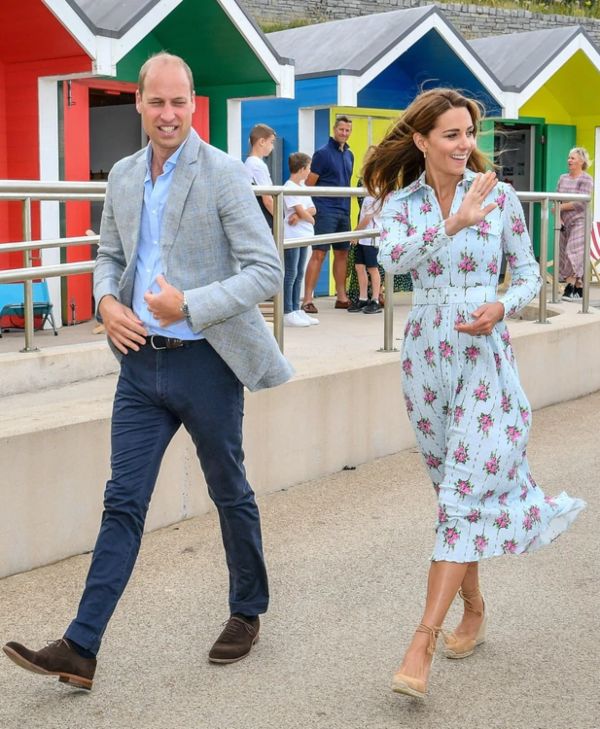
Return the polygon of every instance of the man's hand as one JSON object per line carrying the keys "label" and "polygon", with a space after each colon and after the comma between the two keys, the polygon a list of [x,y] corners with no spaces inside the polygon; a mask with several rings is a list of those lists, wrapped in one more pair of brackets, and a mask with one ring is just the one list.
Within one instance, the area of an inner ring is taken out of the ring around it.
{"label": "man's hand", "polygon": [[454,329],[459,332],[476,336],[483,336],[491,334],[496,323],[504,318],[504,305],[500,302],[493,302],[491,303],[485,303],[478,307],[471,315],[474,320],[472,323],[456,324]]}
{"label": "man's hand", "polygon": [[126,355],[129,349],[139,351],[140,345],[144,345],[147,332],[142,323],[132,310],[110,295],[102,297],[98,308],[107,334],[116,348],[122,353]]}
{"label": "man's hand", "polygon": [[300,218],[297,213],[293,213],[292,212],[288,218],[288,224],[292,226],[296,225],[300,219]]}
{"label": "man's hand", "polygon": [[182,320],[184,316],[181,311],[181,306],[184,300],[183,293],[167,282],[163,275],[159,274],[156,279],[156,281],[160,288],[160,292],[156,294],[148,292],[144,295],[144,299],[150,312],[153,316],[157,320],[161,327],[165,327],[178,321]]}

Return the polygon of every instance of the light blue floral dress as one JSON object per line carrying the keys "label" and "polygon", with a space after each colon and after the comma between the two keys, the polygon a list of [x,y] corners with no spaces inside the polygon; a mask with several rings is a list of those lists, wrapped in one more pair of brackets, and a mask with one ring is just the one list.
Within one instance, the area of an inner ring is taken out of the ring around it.
{"label": "light blue floral dress", "polygon": [[[586,503],[562,493],[556,498],[546,497],[530,473],[526,453],[532,410],[520,383],[506,322],[498,322],[490,336],[473,336],[455,331],[455,323],[472,321],[471,314],[481,303],[501,300],[507,316],[518,312],[538,293],[541,281],[519,200],[510,185],[499,182],[481,207],[495,201],[498,206],[479,224],[462,230],[453,237],[446,236],[438,201],[423,177],[389,197],[382,210],[379,261],[384,269],[395,274],[410,272],[414,283],[413,306],[406,326],[402,352],[403,385],[407,410],[438,497],[436,540],[432,559],[466,563],[497,555],[527,552],[549,543],[574,520]],[[505,295],[497,299],[496,288],[503,253],[512,273],[512,282]],[[475,175],[467,170],[455,193],[450,214],[457,211]]]}

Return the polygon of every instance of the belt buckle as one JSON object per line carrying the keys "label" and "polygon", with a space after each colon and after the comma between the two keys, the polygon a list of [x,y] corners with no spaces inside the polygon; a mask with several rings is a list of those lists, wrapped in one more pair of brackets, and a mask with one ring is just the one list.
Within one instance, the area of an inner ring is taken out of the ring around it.
{"label": "belt buckle", "polygon": [[154,341],[154,337],[158,335],[151,335],[150,338],[150,343],[153,349],[157,351],[161,351],[169,348],[166,346],[159,347],[155,345]]}

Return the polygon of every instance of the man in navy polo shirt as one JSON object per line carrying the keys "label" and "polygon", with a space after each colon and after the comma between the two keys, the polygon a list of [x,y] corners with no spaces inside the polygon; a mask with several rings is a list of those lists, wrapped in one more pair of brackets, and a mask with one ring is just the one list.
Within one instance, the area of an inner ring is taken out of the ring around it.
{"label": "man in navy polo shirt", "polygon": [[[315,152],[312,158],[311,171],[306,181],[306,186],[341,187],[349,187],[353,170],[354,156],[347,143],[352,131],[352,122],[347,116],[338,116],[333,127],[333,135],[326,144]],[[313,302],[314,289],[317,283],[323,262],[329,249],[333,247],[333,272],[337,295],[335,308],[348,309],[349,302],[345,286],[349,242],[338,243],[312,246],[312,254],[307,266],[305,278],[305,291],[302,309],[308,313],[319,313]],[[315,235],[348,231],[351,229],[350,214],[350,198],[315,197],[314,202],[317,210],[314,229]]]}

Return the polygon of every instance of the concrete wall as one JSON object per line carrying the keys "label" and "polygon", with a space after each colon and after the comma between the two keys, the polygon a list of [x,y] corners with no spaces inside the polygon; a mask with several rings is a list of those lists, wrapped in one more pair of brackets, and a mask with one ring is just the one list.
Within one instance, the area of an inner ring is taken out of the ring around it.
{"label": "concrete wall", "polygon": [[[63,392],[25,394],[3,400],[5,417],[0,424],[0,461],[2,468],[0,490],[0,578],[92,549],[100,520],[103,487],[108,474],[110,418],[114,376],[87,382]],[[283,387],[246,395],[245,444],[249,480],[258,494],[269,493],[413,446],[414,436],[407,420],[400,384],[400,355],[385,355],[391,359],[352,367],[343,362],[335,371],[299,377]],[[600,390],[600,368],[589,365],[600,360],[600,313],[556,316],[548,326],[523,321],[514,326],[513,339],[523,383],[534,409]],[[166,453],[147,523],[147,530],[159,528],[212,509],[190,439],[180,431]]]}
{"label": "concrete wall", "polygon": [[346,0],[342,3],[337,0],[243,0],[243,3],[257,21],[286,23],[294,19],[308,19],[314,23],[405,8],[435,4],[443,11],[445,16],[467,38],[475,38],[493,35],[521,32],[572,25],[582,25],[596,43],[600,45],[600,20],[565,15],[534,13],[524,10],[482,6],[463,3],[452,3],[432,2],[428,0]]}

